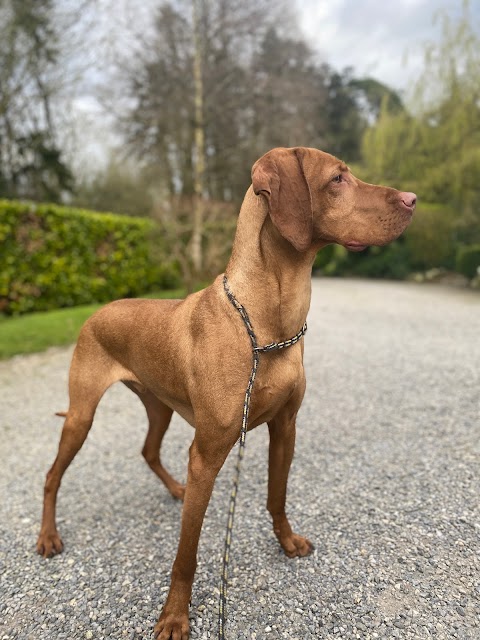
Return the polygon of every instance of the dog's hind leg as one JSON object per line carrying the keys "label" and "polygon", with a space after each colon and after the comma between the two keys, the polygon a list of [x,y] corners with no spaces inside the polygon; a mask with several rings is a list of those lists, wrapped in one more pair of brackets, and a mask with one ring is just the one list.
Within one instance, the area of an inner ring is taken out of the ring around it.
{"label": "dog's hind leg", "polygon": [[106,389],[114,382],[119,379],[115,364],[103,351],[100,346],[90,343],[87,350],[79,343],[72,360],[69,382],[70,405],[64,423],[56,459],[47,474],[44,490],[44,503],[41,529],[37,543],[37,552],[45,557],[60,553],[63,549],[63,544],[56,527],[55,515],[57,494],[64,473],[85,441],[91,426],[97,406]]}
{"label": "dog's hind leg", "polygon": [[142,450],[142,454],[152,471],[159,477],[173,497],[178,499],[183,500],[186,487],[174,479],[168,472],[162,464],[160,455],[160,451],[163,438],[169,426],[173,412],[170,408],[161,401],[150,391],[144,388],[141,390],[133,383],[125,381],[126,386],[132,390],[140,399],[144,405],[146,410],[149,423],[148,430],[144,445]]}

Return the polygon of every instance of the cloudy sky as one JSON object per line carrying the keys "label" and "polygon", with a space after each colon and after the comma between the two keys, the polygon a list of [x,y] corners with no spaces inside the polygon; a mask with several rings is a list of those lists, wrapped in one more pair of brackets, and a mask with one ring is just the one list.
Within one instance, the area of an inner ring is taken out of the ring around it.
{"label": "cloudy sky", "polygon": [[[438,39],[440,31],[440,21],[434,17],[443,11],[453,17],[461,15],[463,0],[296,0],[299,11],[301,26],[310,43],[332,67],[339,69],[348,66],[354,66],[357,76],[371,76],[395,88],[406,89],[422,69],[423,49],[425,42]],[[470,14],[480,30],[480,0],[470,0]]]}

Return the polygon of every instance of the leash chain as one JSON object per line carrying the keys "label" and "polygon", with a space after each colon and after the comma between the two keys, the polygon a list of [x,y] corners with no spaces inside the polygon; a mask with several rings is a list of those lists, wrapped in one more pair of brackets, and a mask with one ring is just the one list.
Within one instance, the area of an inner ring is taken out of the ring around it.
{"label": "leash chain", "polygon": [[251,396],[259,362],[259,354],[289,347],[297,343],[303,336],[308,328],[306,322],[302,328],[293,338],[280,342],[273,342],[263,346],[259,346],[250,320],[247,311],[236,299],[229,287],[226,275],[224,275],[223,280],[224,289],[229,300],[239,313],[244,323],[252,345],[252,367],[244,399],[242,421],[239,442],[239,449],[237,461],[234,473],[233,486],[230,499],[223,560],[219,604],[218,633],[218,640],[225,640],[226,608],[228,584],[228,569],[235,509],[242,461],[244,456],[248,420]]}

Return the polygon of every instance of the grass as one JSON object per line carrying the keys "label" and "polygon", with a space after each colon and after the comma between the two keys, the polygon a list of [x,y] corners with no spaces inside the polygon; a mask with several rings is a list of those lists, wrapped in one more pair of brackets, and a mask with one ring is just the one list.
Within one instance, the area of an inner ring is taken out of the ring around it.
{"label": "grass", "polygon": [[[50,347],[68,345],[76,341],[79,331],[85,320],[104,304],[95,304],[63,309],[32,313],[17,317],[9,318],[0,316],[0,359],[10,358],[15,355],[32,353],[42,351]],[[186,295],[185,289],[175,289],[151,294],[144,296],[150,298],[180,298]]]}

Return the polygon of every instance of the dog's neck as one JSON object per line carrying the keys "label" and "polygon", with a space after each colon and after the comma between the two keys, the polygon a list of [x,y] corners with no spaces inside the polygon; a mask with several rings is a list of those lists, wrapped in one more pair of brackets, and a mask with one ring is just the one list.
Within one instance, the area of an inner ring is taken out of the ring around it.
{"label": "dog's neck", "polygon": [[310,306],[311,290],[311,270],[318,246],[303,253],[296,251],[292,245],[282,237],[273,224],[268,213],[268,205],[264,196],[256,196],[251,186],[246,195],[241,208],[231,257],[226,270],[231,290],[239,302],[246,308],[260,344],[289,338],[298,332],[304,324]]}

